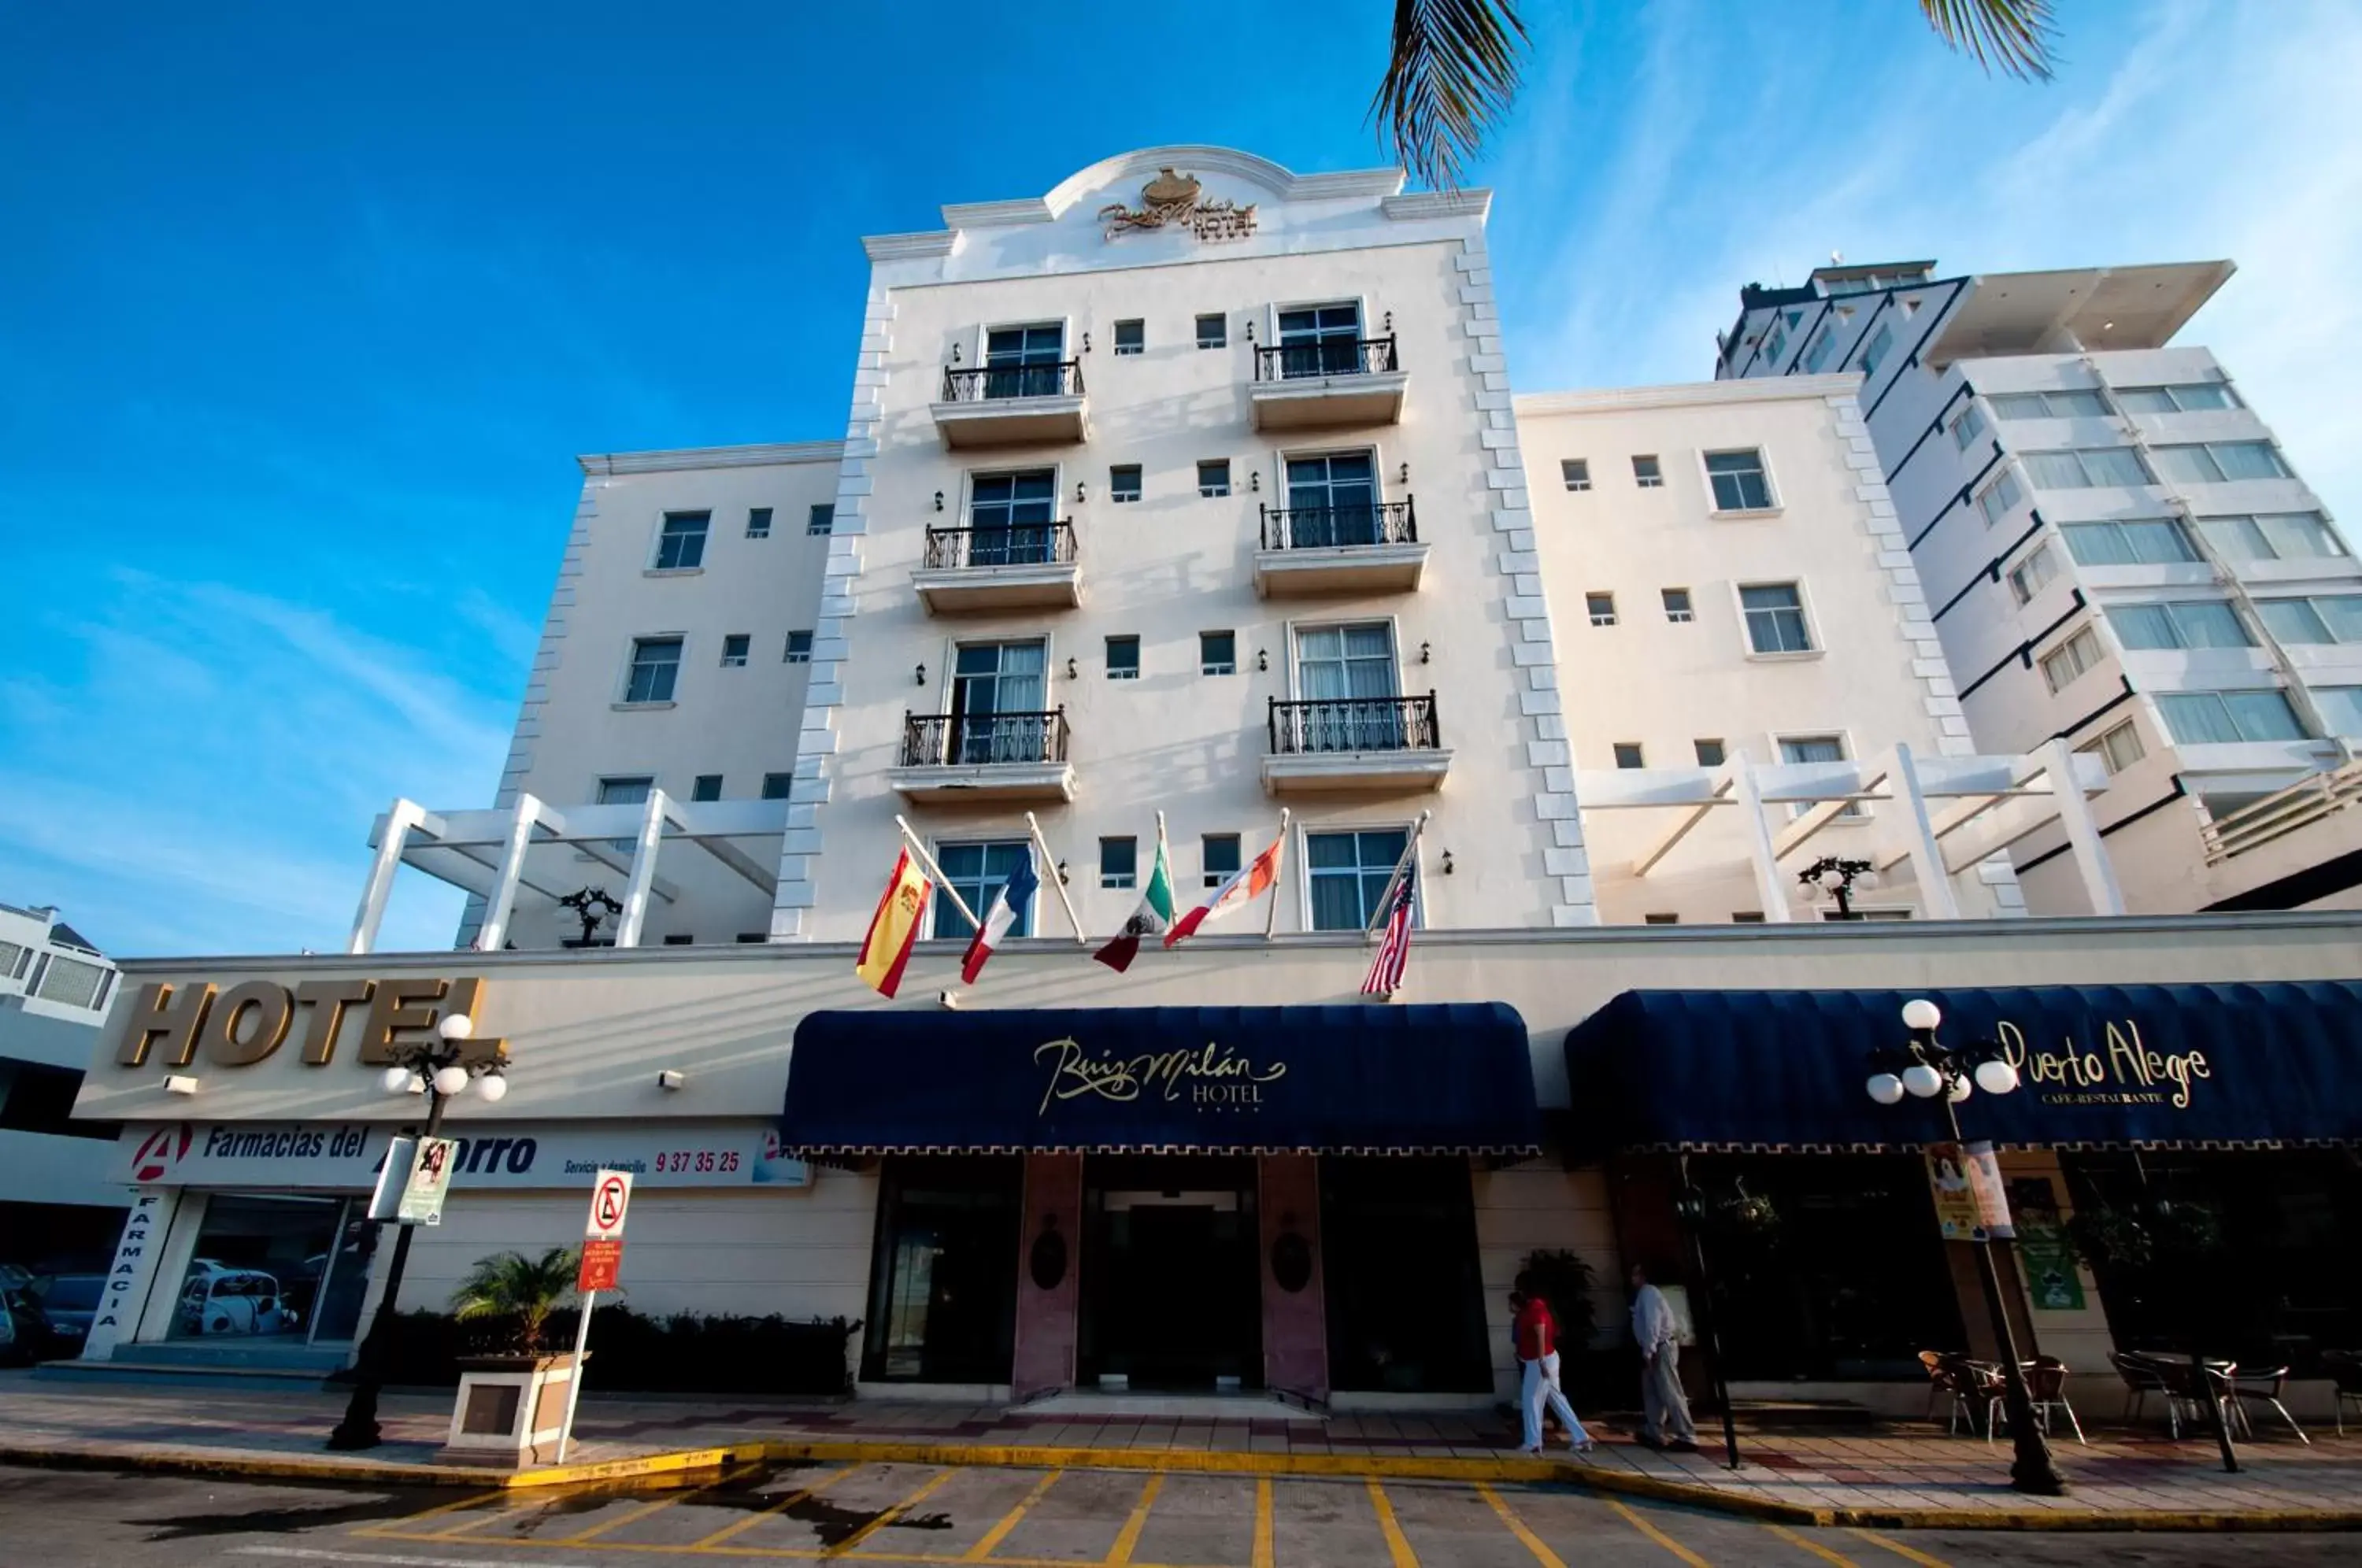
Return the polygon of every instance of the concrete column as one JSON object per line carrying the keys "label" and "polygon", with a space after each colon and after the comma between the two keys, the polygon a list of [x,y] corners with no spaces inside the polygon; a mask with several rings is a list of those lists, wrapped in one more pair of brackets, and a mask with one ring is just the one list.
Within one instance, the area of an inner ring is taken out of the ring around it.
{"label": "concrete column", "polygon": [[1079,1285],[1083,1190],[1083,1155],[1065,1154],[1035,1154],[1026,1156],[1017,1269],[1014,1341],[1011,1368],[1012,1398],[1018,1401],[1066,1389],[1076,1382],[1079,1317]]}
{"label": "concrete column", "polygon": [[1259,1221],[1264,1379],[1266,1388],[1324,1404],[1330,1393],[1326,1337],[1325,1288],[1319,1234],[1319,1196],[1317,1157],[1309,1154],[1266,1154],[1259,1157]]}

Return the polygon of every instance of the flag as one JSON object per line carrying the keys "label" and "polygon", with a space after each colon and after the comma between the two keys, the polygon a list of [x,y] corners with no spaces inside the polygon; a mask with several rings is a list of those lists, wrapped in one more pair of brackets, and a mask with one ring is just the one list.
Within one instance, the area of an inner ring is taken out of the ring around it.
{"label": "flag", "polygon": [[856,962],[856,975],[885,997],[894,997],[921,927],[933,884],[913,861],[907,845],[900,854],[867,931]]}
{"label": "flag", "polygon": [[1398,884],[1386,914],[1383,938],[1372,966],[1361,989],[1363,996],[1390,996],[1401,988],[1410,944],[1417,870],[1415,865],[1407,868]]}
{"label": "flag", "polygon": [[962,981],[973,985],[995,949],[1011,930],[1023,930],[1032,900],[1040,888],[1031,844],[1024,845],[1021,857],[996,895],[965,954],[962,967]]}
{"label": "flag", "polygon": [[1173,923],[1175,904],[1165,841],[1161,820],[1153,869],[1138,906],[1126,922],[1121,933],[1092,955],[1096,960],[1120,973],[1126,971],[1137,955],[1142,936],[1164,933]]}
{"label": "flag", "polygon": [[1227,915],[1272,889],[1277,880],[1285,845],[1284,832],[1266,850],[1239,872],[1235,873],[1204,903],[1183,915],[1164,936],[1164,946],[1172,946],[1194,934],[1204,922]]}

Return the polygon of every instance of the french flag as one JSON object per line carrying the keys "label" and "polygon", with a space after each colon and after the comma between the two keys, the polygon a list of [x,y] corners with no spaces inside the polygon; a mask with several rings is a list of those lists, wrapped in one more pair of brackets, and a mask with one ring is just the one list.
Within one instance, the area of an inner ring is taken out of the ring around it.
{"label": "french flag", "polygon": [[1030,844],[1018,865],[1011,871],[995,897],[964,955],[961,979],[973,985],[994,951],[1012,929],[1022,931],[1026,924],[1032,902],[1040,887]]}

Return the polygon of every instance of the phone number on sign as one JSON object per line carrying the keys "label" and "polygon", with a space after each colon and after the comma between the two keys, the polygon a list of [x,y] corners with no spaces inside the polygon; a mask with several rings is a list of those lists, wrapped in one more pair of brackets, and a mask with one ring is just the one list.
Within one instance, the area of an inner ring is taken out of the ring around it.
{"label": "phone number on sign", "polygon": [[742,1154],[734,1150],[662,1151],[655,1158],[655,1170],[658,1175],[688,1172],[733,1174],[740,1168]]}

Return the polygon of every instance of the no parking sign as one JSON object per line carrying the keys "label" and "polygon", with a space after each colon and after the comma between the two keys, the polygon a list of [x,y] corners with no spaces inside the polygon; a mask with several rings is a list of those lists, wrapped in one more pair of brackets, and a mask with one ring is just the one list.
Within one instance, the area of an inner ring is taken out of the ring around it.
{"label": "no parking sign", "polygon": [[632,1175],[627,1172],[602,1169],[597,1174],[581,1255],[577,1291],[586,1293],[617,1288],[623,1248],[623,1234],[630,1199]]}

